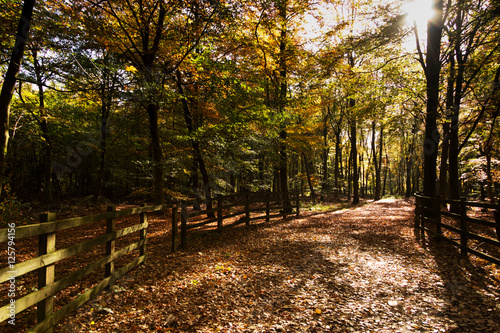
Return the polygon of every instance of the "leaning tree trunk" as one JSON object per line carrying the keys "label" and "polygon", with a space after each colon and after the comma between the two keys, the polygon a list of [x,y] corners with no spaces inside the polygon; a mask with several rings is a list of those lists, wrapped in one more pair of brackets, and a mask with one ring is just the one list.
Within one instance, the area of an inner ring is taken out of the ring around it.
{"label": "leaning tree trunk", "polygon": [[27,39],[29,35],[29,31],[35,0],[25,0],[24,2],[15,42],[15,43],[7,71],[5,75],[4,80],[0,94],[0,197],[1,195],[5,178],[6,164],[6,160],[8,148],[9,134],[9,127],[10,107],[18,74],[19,74],[21,64],[26,44]]}

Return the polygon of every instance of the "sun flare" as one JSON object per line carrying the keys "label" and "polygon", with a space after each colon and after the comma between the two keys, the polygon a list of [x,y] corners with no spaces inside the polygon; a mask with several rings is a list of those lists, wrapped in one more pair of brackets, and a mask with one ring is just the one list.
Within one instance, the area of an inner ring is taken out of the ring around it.
{"label": "sun flare", "polygon": [[416,22],[418,30],[425,30],[427,26],[428,21],[431,19],[434,12],[432,8],[433,0],[413,0],[413,1],[406,3],[403,7],[404,12],[407,14],[406,20],[408,25],[413,26]]}

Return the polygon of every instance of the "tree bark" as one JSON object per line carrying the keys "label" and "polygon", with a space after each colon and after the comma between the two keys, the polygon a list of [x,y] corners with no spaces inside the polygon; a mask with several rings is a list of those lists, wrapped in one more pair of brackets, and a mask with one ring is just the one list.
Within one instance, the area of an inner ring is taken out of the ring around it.
{"label": "tree bark", "polygon": [[407,152],[406,181],[406,190],[405,197],[410,197],[414,191],[412,188],[412,177],[414,148],[414,143],[416,131],[417,124],[415,123],[413,126],[410,139],[410,143],[409,148]]}
{"label": "tree bark", "polygon": [[[279,87],[278,102],[279,115],[284,116],[287,102],[287,45],[287,8],[288,0],[281,0],[279,3],[279,17],[281,24],[279,52],[279,73],[280,79],[278,83]],[[290,212],[292,208],[289,199],[288,176],[287,146],[286,143],[287,138],[286,125],[282,119],[281,129],[279,135],[279,155],[280,159],[279,163],[280,183],[280,188],[285,212]]]}
{"label": "tree bark", "polygon": [[107,138],[109,131],[109,119],[111,112],[114,90],[115,76],[111,74],[107,66],[104,66],[104,69],[102,73],[102,82],[100,94],[101,100],[101,112],[100,135],[100,151],[99,172],[96,181],[96,188],[94,196],[94,202],[97,202],[103,191],[103,185],[107,172],[106,172],[107,142]]}
{"label": "tree bark", "polygon": [[[465,64],[465,59],[462,52],[462,46],[461,41],[462,29],[463,11],[459,6],[455,22],[456,26],[455,56],[457,64],[457,72],[455,86],[455,92],[451,117],[450,129],[449,152],[449,187],[450,199],[455,200],[459,200],[461,191],[460,187],[458,162],[459,152],[459,141],[458,137],[460,108],[464,78]],[[459,205],[452,205],[451,209],[454,213],[459,211]]]}
{"label": "tree bark", "polygon": [[303,162],[303,163],[306,173],[306,175],[309,187],[311,192],[311,196],[312,202],[315,202],[316,195],[314,187],[312,183],[311,176],[308,159],[304,152],[303,154],[302,152]]}
{"label": "tree bark", "polygon": [[426,120],[425,126],[424,153],[424,195],[431,197],[436,196],[437,157],[440,136],[437,127],[438,108],[439,98],[439,82],[441,65],[440,62],[441,40],[443,25],[442,20],[443,0],[435,0],[433,6],[435,13],[433,18],[428,22],[426,63],[424,68],[426,77],[427,95]]}
{"label": "tree bark", "polygon": [[[352,119],[350,129],[351,135],[350,137],[351,141],[352,177],[352,181],[353,199],[352,203],[355,204],[359,203],[359,180],[358,165],[357,160],[358,158],[356,142],[357,142],[356,136],[357,132],[356,123],[355,119]],[[355,105],[354,99],[350,99],[350,106],[352,109]]]}
{"label": "tree bark", "polygon": [[[349,97],[350,121],[350,128],[351,136],[350,134],[351,146],[352,168],[352,177],[353,195],[353,199],[352,203],[355,204],[359,203],[359,179],[357,157],[358,159],[357,148],[357,140],[356,136],[357,132],[356,123],[356,117],[354,113],[355,102],[355,98]],[[348,58],[350,68],[354,67],[354,57],[351,51]]]}
{"label": "tree bark", "polygon": [[[205,199],[208,211],[213,209],[211,193],[211,189],[209,176],[204,161],[201,151],[200,144],[197,140],[191,139],[191,143],[193,150],[194,158],[201,174],[203,183],[203,189],[205,193]],[[189,106],[187,98],[185,94],[180,71],[176,71],[176,76],[177,80],[176,80],[179,91],[184,112],[184,116],[186,124],[189,134],[193,134],[195,130],[195,124],[193,120],[193,114]],[[214,218],[215,214],[211,212],[206,215],[210,218]]]}
{"label": "tree bark", "polygon": [[334,179],[335,195],[335,199],[339,198],[340,187],[339,182],[339,176],[340,168],[339,163],[343,162],[342,161],[342,158],[340,144],[340,128],[337,129],[335,133],[335,150],[334,171]]}
{"label": "tree bark", "polygon": [[329,176],[328,169],[328,157],[329,153],[328,140],[328,121],[330,112],[329,107],[328,107],[326,115],[324,116],[323,125],[323,146],[324,144],[323,151],[323,161],[322,171],[323,175],[322,184],[322,197],[324,193],[328,192],[329,188],[328,187],[328,180]]}
{"label": "tree bark", "polygon": [[377,159],[377,154],[375,142],[375,137],[376,125],[374,120],[372,123],[372,146],[373,162],[375,170],[375,180],[374,199],[375,201],[380,200],[381,196],[381,164],[379,163],[382,159],[382,144],[383,126],[381,125],[380,135],[379,150],[379,156]]}
{"label": "tree bark", "polygon": [[15,86],[20,69],[29,33],[29,32],[35,0],[25,0],[23,6],[20,20],[18,25],[18,29],[13,50],[4,80],[0,94],[0,195],[1,197],[6,174],[5,176],[6,166],[6,159],[8,150],[9,132],[9,126],[10,108]]}
{"label": "tree bark", "polygon": [[158,114],[160,107],[155,103],[150,103],[147,107],[147,111],[149,118],[151,137],[152,141],[154,166],[153,167],[154,188],[155,198],[155,204],[160,205],[164,203],[164,180],[163,155],[161,147],[161,142],[159,132],[158,118]]}
{"label": "tree bark", "polygon": [[491,203],[495,203],[494,186],[491,167],[491,163],[493,144],[493,138],[495,126],[495,123],[500,113],[500,103],[496,109],[493,115],[491,125],[490,132],[488,137],[485,143],[485,150],[484,148],[487,163],[486,164],[487,188],[487,192],[488,198]]}
{"label": "tree bark", "polygon": [[36,49],[32,49],[33,63],[38,90],[39,102],[39,117],[37,117],[42,133],[42,138],[44,139],[43,148],[43,160],[44,168],[43,177],[44,181],[42,202],[52,203],[53,199],[52,190],[52,150],[51,139],[48,128],[48,117],[45,108],[45,95],[42,74],[42,70],[38,60]]}
{"label": "tree bark", "polygon": [[348,157],[347,167],[347,171],[346,169],[347,175],[347,182],[348,186],[347,191],[347,199],[350,200],[351,200],[352,188],[352,177],[353,173],[352,170],[352,166],[353,154],[352,147],[350,147],[349,158]]}
{"label": "tree bark", "polygon": [[446,199],[447,195],[448,173],[449,144],[451,116],[453,111],[454,86],[455,82],[455,65],[454,56],[452,51],[449,58],[449,66],[450,70],[447,82],[446,105],[446,120],[443,124],[443,138],[441,156],[440,172],[439,183],[439,194],[441,198]]}

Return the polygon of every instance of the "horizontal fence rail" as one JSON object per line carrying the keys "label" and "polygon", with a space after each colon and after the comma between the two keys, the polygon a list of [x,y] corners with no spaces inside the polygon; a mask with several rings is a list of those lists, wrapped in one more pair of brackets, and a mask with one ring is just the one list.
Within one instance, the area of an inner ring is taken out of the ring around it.
{"label": "horizontal fence rail", "polygon": [[[15,250],[15,243],[21,238],[38,236],[39,253],[37,257],[22,262],[9,264],[0,270],[0,283],[8,282],[12,288],[18,278],[32,271],[38,271],[38,290],[19,298],[10,297],[9,303],[0,308],[0,322],[12,320],[19,313],[33,306],[37,305],[37,324],[28,332],[51,332],[53,327],[65,316],[86,302],[107,287],[113,284],[115,280],[146,260],[147,229],[148,225],[146,213],[164,210],[172,207],[171,205],[145,206],[117,211],[113,207],[109,207],[107,212],[98,214],[61,220],[56,220],[56,213],[46,213],[41,215],[39,224],[15,227],[12,223],[12,228],[0,229],[0,243],[7,243],[8,249]],[[103,221],[104,234],[63,249],[56,250],[56,232],[82,226],[99,221]],[[55,281],[55,265],[62,260],[90,250],[105,243],[106,249],[104,256],[82,268]],[[54,296],[59,292],[73,285],[78,281],[99,269],[104,266],[104,279],[99,282],[92,288],[80,294],[70,302],[54,312]],[[116,230],[116,218],[139,215],[139,223],[132,226]],[[115,271],[115,260],[135,250],[139,250],[139,256]],[[115,249],[115,241],[120,238],[138,232],[140,239],[119,249]]]}
{"label": "horizontal fence rail", "polygon": [[[187,232],[190,230],[203,227],[205,232],[219,231],[242,224],[249,225],[251,221],[264,220],[267,222],[273,218],[284,218],[295,213],[298,216],[300,212],[300,200],[298,194],[290,194],[285,197],[280,193],[262,192],[245,192],[241,193],[223,196],[219,195],[216,199],[212,200],[212,205],[208,205],[216,208],[201,210],[196,210],[188,211],[187,204],[181,204],[177,207],[173,209],[172,218],[172,251],[176,252],[178,247],[177,242],[179,226],[177,217],[180,209],[180,247],[184,249],[187,245]],[[235,220],[225,225],[224,221],[231,219]]]}
{"label": "horizontal fence rail", "polygon": [[[448,200],[440,198],[432,198],[416,194],[415,219],[415,229],[417,234],[423,239],[425,239],[425,233],[446,241],[460,249],[460,254],[465,255],[469,253],[495,264],[500,265],[500,257],[498,254],[500,251],[500,204],[466,201],[464,197],[460,200]],[[487,212],[491,211],[493,212],[491,220],[480,219],[469,216],[468,211],[474,207],[481,208]],[[470,245],[471,241],[479,242],[479,244],[486,244],[495,250],[491,251],[497,254],[485,253]],[[480,227],[489,235],[479,234],[472,230]],[[450,205],[450,211],[442,208]],[[445,230],[446,234],[442,231]]]}

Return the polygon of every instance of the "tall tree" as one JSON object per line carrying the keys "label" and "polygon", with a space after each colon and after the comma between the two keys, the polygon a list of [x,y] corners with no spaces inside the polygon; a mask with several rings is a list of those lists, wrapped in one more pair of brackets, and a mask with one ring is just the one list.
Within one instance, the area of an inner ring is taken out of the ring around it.
{"label": "tall tree", "polygon": [[419,51],[419,60],[423,68],[426,77],[427,99],[425,127],[425,139],[423,147],[424,153],[424,195],[434,197],[436,193],[437,161],[438,148],[439,144],[439,132],[437,128],[438,109],[439,101],[439,91],[441,64],[440,58],[441,52],[441,41],[443,26],[443,20],[442,16],[443,8],[443,0],[434,0],[433,6],[434,14],[427,26],[427,47],[425,61],[422,53],[418,39],[418,35],[416,31],[417,41],[417,47]]}
{"label": "tall tree", "polygon": [[279,144],[280,149],[279,153],[280,157],[279,163],[280,185],[280,190],[285,207],[285,211],[291,210],[291,204],[289,200],[288,175],[287,142],[286,144],[287,137],[286,126],[284,122],[287,103],[287,92],[288,88],[287,77],[288,46],[289,43],[287,34],[288,26],[288,19],[287,14],[288,0],[278,0],[279,20],[279,28],[280,30],[278,64],[279,68],[278,103],[278,111],[282,118],[282,122],[279,135],[280,145]]}
{"label": "tall tree", "polygon": [[9,124],[10,108],[16,82],[20,69],[29,33],[35,0],[25,0],[24,2],[16,36],[15,43],[0,94],[0,180],[0,196],[2,193],[3,185],[5,178],[6,164],[6,160],[8,148],[9,134]]}
{"label": "tall tree", "polygon": [[[348,100],[349,110],[350,114],[349,118],[350,130],[351,152],[352,174],[352,178],[353,198],[352,203],[355,204],[359,203],[359,178],[358,163],[357,140],[357,124],[356,113],[354,109],[356,105],[356,101],[354,97],[354,93],[355,92],[351,91],[351,95]],[[354,58],[353,51],[351,51],[348,56],[348,60],[350,72],[354,66]]]}
{"label": "tall tree", "polygon": [[[460,185],[459,158],[460,150],[463,145],[459,141],[459,132],[461,128],[460,118],[463,116],[461,110],[463,100],[471,90],[471,85],[476,76],[486,67],[490,65],[494,54],[498,52],[500,46],[498,42],[492,44],[490,40],[497,36],[498,15],[492,6],[484,1],[476,1],[458,0],[452,8],[450,24],[448,28],[450,43],[453,48],[449,58],[450,68],[450,79],[454,84],[453,105],[449,113],[449,180],[448,185],[451,199],[458,200],[461,192]],[[492,45],[484,55],[478,54],[477,50],[486,45]],[[458,206],[452,207],[457,210]]]}

